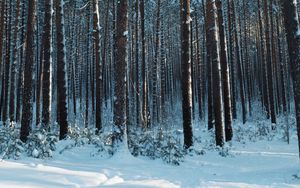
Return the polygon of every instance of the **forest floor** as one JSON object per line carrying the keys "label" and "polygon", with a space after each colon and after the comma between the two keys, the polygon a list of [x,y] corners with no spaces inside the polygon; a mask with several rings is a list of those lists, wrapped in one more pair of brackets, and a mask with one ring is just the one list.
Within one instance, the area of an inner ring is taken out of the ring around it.
{"label": "forest floor", "polygon": [[[300,187],[300,167],[296,134],[291,135],[291,143],[287,144],[280,136],[273,136],[272,139],[248,139],[242,140],[237,139],[241,132],[237,132],[237,135],[229,148],[225,157],[220,155],[218,151],[213,149],[207,149],[203,155],[189,155],[185,156],[184,161],[178,166],[169,165],[160,160],[153,160],[143,157],[134,157],[126,152],[121,151],[112,157],[108,158],[102,158],[96,155],[92,155],[95,149],[93,146],[87,145],[67,150],[63,154],[59,154],[59,150],[49,159],[36,159],[27,157],[23,157],[19,160],[2,160],[0,163],[0,187],[6,188],[45,187],[53,188],[58,187],[139,187],[163,187],[167,188],[178,187],[278,187]],[[207,137],[207,132],[202,130],[198,130],[198,136]],[[58,147],[63,146],[65,141],[58,142]]]}

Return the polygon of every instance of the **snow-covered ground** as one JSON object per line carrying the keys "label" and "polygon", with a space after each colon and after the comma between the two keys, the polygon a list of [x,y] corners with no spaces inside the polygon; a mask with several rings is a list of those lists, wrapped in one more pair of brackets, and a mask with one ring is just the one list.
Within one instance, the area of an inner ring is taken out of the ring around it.
{"label": "snow-covered ground", "polygon": [[[295,136],[289,145],[281,140],[277,139],[243,143],[234,141],[227,157],[220,156],[216,150],[207,150],[204,155],[200,155],[186,156],[180,166],[173,166],[165,163],[160,160],[152,160],[142,157],[135,158],[126,152],[119,152],[111,158],[104,158],[97,155],[93,155],[95,147],[87,145],[67,150],[63,154],[59,154],[59,150],[55,153],[53,158],[49,159],[37,159],[24,157],[20,160],[4,160],[0,162],[0,187],[4,188],[17,187],[23,188],[28,187],[97,187],[163,187],[167,188],[178,187],[277,187],[300,187],[300,167],[298,155],[298,149]],[[62,145],[67,141],[62,141],[58,145]]]}

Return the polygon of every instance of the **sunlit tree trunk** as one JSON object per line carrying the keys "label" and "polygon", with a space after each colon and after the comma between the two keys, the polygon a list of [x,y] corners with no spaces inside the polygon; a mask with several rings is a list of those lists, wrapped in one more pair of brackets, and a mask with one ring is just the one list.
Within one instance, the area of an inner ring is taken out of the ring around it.
{"label": "sunlit tree trunk", "polygon": [[222,87],[222,83],[221,76],[222,78],[221,69],[220,51],[219,34],[218,36],[219,29],[217,23],[217,9],[214,0],[208,0],[206,6],[206,16],[207,14],[206,27],[207,49],[209,58],[208,59],[212,65],[212,76],[213,102],[213,106],[215,121],[215,126],[216,146],[223,146],[225,141],[224,118],[223,94]]}
{"label": "sunlit tree trunk", "polygon": [[99,9],[98,0],[93,0],[93,32],[95,56],[96,72],[96,114],[95,118],[96,122],[96,130],[97,134],[102,129],[102,125],[101,121],[102,121],[101,115],[102,111],[102,75],[103,77],[101,69],[102,69],[100,58],[101,53],[100,46],[100,24]]}

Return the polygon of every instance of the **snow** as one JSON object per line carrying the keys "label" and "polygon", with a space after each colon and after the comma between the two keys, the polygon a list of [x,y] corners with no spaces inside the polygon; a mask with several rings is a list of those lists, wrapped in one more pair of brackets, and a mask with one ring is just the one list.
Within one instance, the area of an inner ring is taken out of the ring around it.
{"label": "snow", "polygon": [[39,155],[39,153],[35,148],[32,153],[32,156],[37,158]]}
{"label": "snow", "polygon": [[190,24],[190,23],[192,20],[193,19],[189,16],[187,19],[186,24]]}
{"label": "snow", "polygon": [[142,157],[135,158],[123,149],[118,152],[112,157],[101,157],[93,154],[95,150],[94,146],[87,145],[67,150],[60,154],[58,153],[69,143],[66,141],[60,141],[56,150],[53,158],[47,159],[37,159],[24,157],[20,160],[3,160],[0,164],[0,187],[10,188],[39,187],[104,187],[160,187],[164,188],[191,187],[300,187],[300,170],[296,138],[295,135],[289,145],[281,140],[275,139],[272,141],[264,140],[246,143],[234,141],[227,157],[220,156],[217,151],[211,150],[207,151],[204,155],[189,155],[185,157],[184,162],[177,166],[168,165],[159,160],[152,160]]}

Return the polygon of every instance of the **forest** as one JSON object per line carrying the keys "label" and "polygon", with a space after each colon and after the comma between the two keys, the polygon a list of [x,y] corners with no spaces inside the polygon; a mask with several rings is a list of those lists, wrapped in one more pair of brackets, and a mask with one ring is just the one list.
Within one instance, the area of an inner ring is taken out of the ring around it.
{"label": "forest", "polygon": [[[135,157],[141,156],[153,159],[161,159],[168,164],[180,165],[187,155],[205,155],[206,150],[197,146],[205,141],[211,150],[217,150],[221,156],[228,156],[236,141],[257,136],[267,139],[272,135],[280,135],[285,143],[297,146],[293,152],[300,156],[300,0],[37,0],[0,0],[0,149],[1,159],[19,159],[25,156],[36,158],[44,158],[53,157],[62,140],[73,143],[64,147],[59,153],[87,144],[97,148],[97,155],[106,155],[113,156],[125,150]],[[208,135],[208,140],[199,135],[203,131]],[[254,127],[256,132],[249,136],[250,127]]]}

